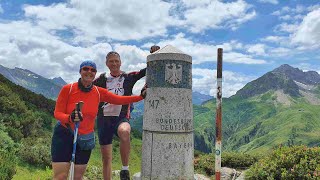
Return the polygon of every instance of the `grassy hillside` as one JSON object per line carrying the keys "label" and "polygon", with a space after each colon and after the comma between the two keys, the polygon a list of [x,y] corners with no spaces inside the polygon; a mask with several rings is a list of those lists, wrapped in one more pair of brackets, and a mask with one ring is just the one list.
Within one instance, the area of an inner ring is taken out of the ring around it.
{"label": "grassy hillside", "polygon": [[[223,146],[225,150],[240,151],[266,151],[280,144],[289,145],[298,145],[303,144],[309,146],[320,146],[320,123],[319,119],[320,115],[319,106],[309,104],[302,98],[290,98],[291,105],[285,105],[278,102],[274,91],[270,91],[264,94],[245,99],[235,97],[227,99],[223,99]],[[199,142],[195,144],[197,149],[207,151],[202,147],[210,148],[214,148],[215,126],[215,100],[210,100],[202,106],[197,106],[194,117],[195,125],[195,131],[196,137]]]}
{"label": "grassy hillside", "polygon": [[52,122],[56,120],[52,117],[55,102],[47,99],[44,96],[36,94],[19,86],[12,83],[1,75],[0,76],[0,153],[0,160],[7,163],[1,163],[0,179],[11,179],[13,174],[15,174],[17,167],[17,163],[22,162],[28,162],[32,164],[43,165],[50,163],[49,150],[50,139],[52,126]]}

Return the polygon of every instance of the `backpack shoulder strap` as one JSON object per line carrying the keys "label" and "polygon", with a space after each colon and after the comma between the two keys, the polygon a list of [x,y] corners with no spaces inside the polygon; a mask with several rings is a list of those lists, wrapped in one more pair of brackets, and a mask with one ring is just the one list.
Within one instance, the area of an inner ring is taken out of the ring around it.
{"label": "backpack shoulder strap", "polygon": [[99,101],[100,99],[100,93],[97,87],[97,86],[94,85],[95,88],[99,96]]}
{"label": "backpack shoulder strap", "polygon": [[69,94],[70,95],[72,90],[73,84],[75,83],[72,83],[70,87]]}

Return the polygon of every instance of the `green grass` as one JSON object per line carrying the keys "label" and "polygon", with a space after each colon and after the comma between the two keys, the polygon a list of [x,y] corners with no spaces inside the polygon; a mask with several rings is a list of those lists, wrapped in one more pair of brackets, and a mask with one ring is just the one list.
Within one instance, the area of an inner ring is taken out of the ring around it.
{"label": "green grass", "polygon": [[19,162],[17,165],[17,171],[15,175],[13,176],[13,180],[41,180],[47,180],[52,179],[52,172],[51,167],[42,168],[34,166],[32,166],[28,164],[23,162]]}
{"label": "green grass", "polygon": [[[23,162],[19,162],[17,166],[17,171],[12,180],[25,180],[52,179],[52,171],[51,167],[44,168],[33,166],[29,164]],[[133,138],[131,142],[131,151],[129,165],[130,171],[131,177],[136,173],[141,171],[141,153],[142,141],[139,139]],[[102,179],[102,163],[101,159],[100,146],[97,144],[92,153],[89,161],[87,171],[88,171],[93,167],[97,167],[97,173]],[[113,147],[113,153],[112,170],[121,170],[122,165],[120,157],[119,144],[118,140],[114,140]],[[119,177],[115,176],[114,179],[119,179]]]}

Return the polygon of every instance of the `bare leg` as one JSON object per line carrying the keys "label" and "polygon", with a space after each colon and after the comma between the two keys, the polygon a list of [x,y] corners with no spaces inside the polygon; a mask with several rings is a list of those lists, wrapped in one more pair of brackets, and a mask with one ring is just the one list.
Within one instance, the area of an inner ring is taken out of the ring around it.
{"label": "bare leg", "polygon": [[75,165],[74,174],[74,179],[77,180],[82,180],[82,179],[84,175],[86,170],[87,164],[80,164],[82,165],[77,164]]}
{"label": "bare leg", "polygon": [[131,128],[129,123],[128,122],[124,122],[120,124],[118,128],[118,135],[120,139],[120,152],[122,163],[123,166],[127,166],[129,165],[130,147],[130,136]]}
{"label": "bare leg", "polygon": [[103,167],[103,174],[104,180],[111,180],[112,164],[112,144],[108,144],[110,145],[101,145],[100,148],[102,157]]}
{"label": "bare leg", "polygon": [[[53,179],[56,180],[65,180],[67,179],[69,174],[70,164],[69,162],[54,162],[52,163],[53,173]],[[74,176],[75,180],[82,180],[82,178],[85,172],[87,166],[86,164],[82,165],[82,164],[80,165],[75,165],[75,167]]]}
{"label": "bare leg", "polygon": [[68,162],[52,162],[53,174],[53,180],[66,180],[68,177],[70,167],[70,163]]}

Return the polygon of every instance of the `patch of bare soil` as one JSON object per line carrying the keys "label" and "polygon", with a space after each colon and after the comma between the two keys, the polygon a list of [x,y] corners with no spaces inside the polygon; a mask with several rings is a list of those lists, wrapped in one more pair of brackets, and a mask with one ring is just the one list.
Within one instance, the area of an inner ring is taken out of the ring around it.
{"label": "patch of bare soil", "polygon": [[291,105],[291,103],[289,95],[286,94],[282,91],[284,90],[278,90],[276,91],[275,92],[275,93],[277,97],[277,101],[282,104],[289,106]]}

